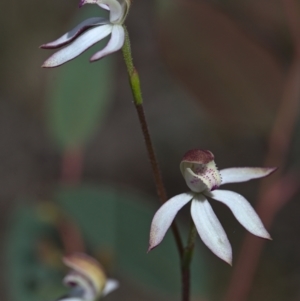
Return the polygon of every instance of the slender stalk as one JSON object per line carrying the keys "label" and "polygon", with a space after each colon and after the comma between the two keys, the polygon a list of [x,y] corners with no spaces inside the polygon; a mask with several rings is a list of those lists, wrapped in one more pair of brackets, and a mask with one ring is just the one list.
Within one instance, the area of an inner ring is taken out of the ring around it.
{"label": "slender stalk", "polygon": [[192,260],[195,243],[195,241],[197,233],[196,228],[192,220],[191,219],[191,224],[187,244],[184,250],[181,270],[182,268],[182,300],[185,301],[189,301],[190,299],[190,265]]}
{"label": "slender stalk", "polygon": [[[135,106],[139,119],[139,120],[144,138],[153,174],[156,186],[157,193],[162,203],[164,203],[168,200],[167,197],[159,167],[156,157],[152,142],[145,115],[142,103],[137,105],[135,102]],[[183,253],[183,246],[180,235],[179,231],[175,222],[173,222],[171,226],[176,243],[180,257],[182,257]]]}
{"label": "slender stalk", "polygon": [[61,242],[62,240],[64,250],[64,254],[71,254],[75,252],[79,252],[84,253],[85,251],[85,246],[81,231],[80,230],[76,223],[69,217],[65,215],[61,214],[60,218],[57,222],[57,226],[60,236]]}
{"label": "slender stalk", "polygon": [[79,183],[81,179],[83,164],[83,154],[81,149],[74,149],[70,148],[65,150],[62,157],[61,179],[62,183],[70,185],[75,185]]}
{"label": "slender stalk", "polygon": [[144,111],[142,104],[138,105],[135,104],[135,106],[139,119],[145,142],[148,153],[149,158],[153,171],[153,173],[155,180],[157,191],[159,198],[163,203],[167,201],[167,197],[165,189],[162,180],[162,178],[159,167],[154,150],[151,139]]}
{"label": "slender stalk", "polygon": [[[164,203],[168,200],[161,174],[157,158],[156,157],[147,122],[144,111],[143,105],[143,101],[140,82],[138,72],[134,66],[132,56],[130,42],[127,30],[124,25],[125,35],[125,40],[124,45],[122,49],[125,63],[126,65],[130,84],[133,96],[134,103],[138,116],[141,128],[145,142],[155,182],[157,193],[161,202]],[[177,225],[173,222],[172,226],[172,230],[180,257],[181,262],[182,262],[184,251],[183,245]],[[186,275],[182,274],[182,279],[186,279]],[[190,299],[183,299],[183,301],[187,301]]]}

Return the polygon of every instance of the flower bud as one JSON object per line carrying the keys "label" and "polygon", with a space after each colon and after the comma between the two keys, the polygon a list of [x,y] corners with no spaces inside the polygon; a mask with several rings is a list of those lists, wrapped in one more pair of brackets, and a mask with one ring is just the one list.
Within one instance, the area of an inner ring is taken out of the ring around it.
{"label": "flower bud", "polygon": [[80,253],[76,253],[69,256],[64,257],[63,261],[65,265],[71,269],[64,279],[64,283],[71,288],[74,292],[78,292],[78,297],[83,300],[95,300],[101,296],[106,284],[107,279],[102,267],[96,260],[92,258],[85,254]]}

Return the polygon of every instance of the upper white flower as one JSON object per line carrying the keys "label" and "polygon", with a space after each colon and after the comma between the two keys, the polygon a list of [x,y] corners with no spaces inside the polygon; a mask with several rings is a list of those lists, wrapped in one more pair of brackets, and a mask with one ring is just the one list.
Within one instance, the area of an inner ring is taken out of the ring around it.
{"label": "upper white flower", "polygon": [[68,32],[53,42],[41,45],[40,47],[46,49],[56,49],[69,44],[69,45],[55,53],[45,61],[42,67],[56,67],[65,63],[75,58],[99,41],[111,34],[111,38],[105,48],[95,53],[90,59],[90,61],[96,61],[111,53],[115,52],[121,49],[124,43],[125,35],[124,29],[122,25],[124,22],[128,12],[130,3],[129,0],[80,0],[80,7],[86,4],[96,4],[101,7],[110,11],[109,19],[98,17],[90,18],[84,21]]}
{"label": "upper white flower", "polygon": [[94,301],[101,297],[105,296],[112,291],[118,288],[118,281],[111,279],[107,279],[104,271],[100,264],[94,259],[86,254],[80,253],[77,253],[64,257],[63,261],[65,265],[71,269],[69,273],[65,277],[63,281],[65,285],[71,288],[69,294],[57,300],[58,301]]}
{"label": "upper white flower", "polygon": [[228,206],[238,221],[250,232],[255,235],[263,238],[270,239],[270,235],[264,227],[259,217],[246,199],[240,194],[230,191],[216,189],[221,185],[231,183],[244,182],[253,179],[264,177],[273,172],[276,168],[245,167],[239,168],[229,168],[218,171],[214,161],[214,156],[210,151],[197,149],[186,152],[180,165],[181,172],[191,192],[179,194],[170,199],[164,204],[160,208],[156,213],[152,221],[150,233],[149,250],[153,249],[161,242],[179,210],[191,200],[191,215],[199,235],[208,248],[216,255],[231,265],[232,259],[232,251],[230,243],[224,230],[207,199],[208,197],[221,202]]}

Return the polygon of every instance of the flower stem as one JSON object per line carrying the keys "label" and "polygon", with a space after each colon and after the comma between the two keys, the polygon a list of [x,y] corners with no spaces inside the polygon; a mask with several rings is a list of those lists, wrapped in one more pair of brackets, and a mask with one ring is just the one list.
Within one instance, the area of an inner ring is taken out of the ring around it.
{"label": "flower stem", "polygon": [[79,183],[81,178],[83,165],[83,153],[81,149],[77,148],[78,149],[69,148],[64,151],[62,159],[62,163],[61,180],[64,184],[75,185]]}
{"label": "flower stem", "polygon": [[[134,103],[138,116],[141,128],[144,138],[155,182],[157,193],[162,203],[165,203],[167,200],[167,195],[165,189],[160,171],[159,165],[157,160],[152,142],[146,118],[144,113],[143,104],[143,100],[141,90],[140,82],[138,73],[136,69],[133,64],[130,42],[128,32],[124,25],[125,35],[125,40],[123,48],[122,48],[124,59],[127,69],[130,84],[133,96]],[[175,223],[173,221],[172,228],[173,233],[180,257],[182,260],[183,252],[183,246],[180,235],[179,231]]]}
{"label": "flower stem", "polygon": [[196,237],[197,233],[196,228],[192,220],[191,219],[191,224],[187,243],[186,247],[184,249],[181,268],[182,270],[182,301],[189,301],[190,297],[190,264],[192,260],[195,242]]}

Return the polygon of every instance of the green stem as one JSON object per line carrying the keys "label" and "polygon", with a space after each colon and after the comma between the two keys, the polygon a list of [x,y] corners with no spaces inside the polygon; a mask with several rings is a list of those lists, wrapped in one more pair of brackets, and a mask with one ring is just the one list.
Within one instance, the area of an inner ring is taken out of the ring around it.
{"label": "green stem", "polygon": [[188,238],[187,245],[184,249],[182,260],[181,272],[182,274],[182,301],[189,301],[190,299],[190,265],[192,260],[195,242],[195,241],[197,234],[196,228],[192,220],[191,219],[191,224]]}
{"label": "green stem", "polygon": [[193,255],[195,240],[197,236],[197,231],[193,221],[191,219],[191,222],[188,239],[187,244],[187,245],[184,250],[183,257],[182,267],[184,268],[188,268],[190,265]]}
{"label": "green stem", "polygon": [[[130,42],[128,32],[124,25],[125,35],[125,41],[122,49],[125,63],[126,65],[130,84],[133,96],[134,103],[138,116],[141,128],[144,138],[155,182],[156,186],[157,193],[162,203],[164,203],[168,200],[161,174],[159,166],[155,153],[150,134],[148,127],[147,121],[144,113],[143,104],[143,100],[141,90],[140,82],[138,72],[134,66],[132,56]],[[174,221],[172,225],[172,229],[181,260],[183,255],[183,245],[181,240],[180,233]]]}

